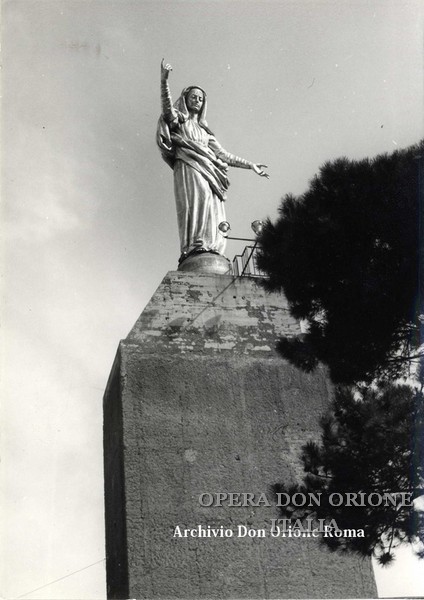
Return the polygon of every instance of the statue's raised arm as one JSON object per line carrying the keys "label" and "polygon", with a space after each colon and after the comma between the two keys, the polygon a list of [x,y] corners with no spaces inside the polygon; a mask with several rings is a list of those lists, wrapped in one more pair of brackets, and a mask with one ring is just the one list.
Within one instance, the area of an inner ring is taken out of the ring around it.
{"label": "statue's raised arm", "polygon": [[172,99],[170,90],[168,82],[168,78],[172,68],[170,64],[165,64],[164,59],[162,59],[161,66],[161,95],[162,111],[162,115],[166,122],[171,123],[177,118],[177,114],[172,104]]}
{"label": "statue's raised arm", "polygon": [[161,66],[161,92],[162,112],[158,126],[157,141],[163,157],[174,171],[174,187],[181,246],[180,263],[191,254],[198,252],[210,252],[223,255],[225,247],[225,239],[218,230],[219,223],[226,220],[224,205],[229,184],[227,173],[229,166],[250,169],[260,176],[268,179],[269,175],[264,170],[267,166],[261,163],[254,163],[238,157],[224,150],[209,128],[206,120],[207,100],[205,91],[198,86],[190,86],[184,89],[177,101],[173,105],[168,80],[172,67],[162,59]]}

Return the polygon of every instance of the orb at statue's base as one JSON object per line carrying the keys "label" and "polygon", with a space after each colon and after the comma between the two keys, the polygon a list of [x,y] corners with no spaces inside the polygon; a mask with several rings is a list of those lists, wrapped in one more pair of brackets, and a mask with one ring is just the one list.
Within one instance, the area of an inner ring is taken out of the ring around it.
{"label": "orb at statue's base", "polygon": [[178,268],[178,271],[194,272],[199,273],[222,275],[232,275],[231,263],[225,256],[211,252],[199,252],[188,256],[185,260],[181,262]]}

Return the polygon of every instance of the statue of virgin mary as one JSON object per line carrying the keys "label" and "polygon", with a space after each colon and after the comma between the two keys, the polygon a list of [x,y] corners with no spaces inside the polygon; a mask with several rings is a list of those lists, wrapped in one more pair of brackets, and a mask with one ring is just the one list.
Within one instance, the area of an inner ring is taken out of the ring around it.
{"label": "statue of virgin mary", "polygon": [[223,149],[209,128],[206,120],[207,102],[205,91],[198,86],[191,86],[184,89],[177,101],[173,105],[168,82],[169,73],[173,68],[162,60],[161,67],[161,89],[162,113],[158,123],[157,142],[163,158],[174,171],[174,190],[181,249],[180,263],[193,254],[199,252],[210,252],[223,255],[226,241],[217,226],[226,219],[224,205],[229,184],[227,174],[228,166],[251,169],[261,177],[270,177],[263,170],[267,165],[253,163],[229,153]]}

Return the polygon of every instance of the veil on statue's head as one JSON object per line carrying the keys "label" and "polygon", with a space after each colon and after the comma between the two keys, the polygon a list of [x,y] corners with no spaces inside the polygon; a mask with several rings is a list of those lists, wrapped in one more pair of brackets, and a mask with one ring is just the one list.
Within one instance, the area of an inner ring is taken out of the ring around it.
{"label": "veil on statue's head", "polygon": [[[196,85],[192,85],[183,89],[180,96],[174,104],[174,107],[178,114],[178,120],[181,124],[188,120],[190,115],[186,103],[186,98],[189,92],[193,89],[199,89],[203,94],[203,103],[198,116],[198,124],[211,135],[214,133],[209,129],[206,119],[207,107],[207,96],[205,91],[200,87]],[[175,148],[172,140],[171,131],[161,115],[158,123],[157,134],[157,143],[160,149],[162,157],[167,164],[173,168],[175,160]]]}
{"label": "veil on statue's head", "polygon": [[184,118],[184,121],[189,118],[189,113],[186,102],[186,98],[189,93],[192,89],[199,89],[203,94],[203,102],[198,118],[199,125],[206,129],[210,133],[206,119],[207,107],[207,94],[200,86],[196,85],[192,85],[183,89],[180,96],[173,106],[179,111]]}

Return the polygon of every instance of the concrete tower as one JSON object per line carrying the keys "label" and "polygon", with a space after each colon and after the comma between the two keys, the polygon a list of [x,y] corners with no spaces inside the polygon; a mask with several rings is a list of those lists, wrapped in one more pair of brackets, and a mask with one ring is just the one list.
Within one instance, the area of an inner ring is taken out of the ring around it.
{"label": "concrete tower", "polygon": [[[126,339],[121,342],[104,397],[104,430],[107,572],[108,598],[258,598],[376,598],[376,590],[370,561],[353,556],[329,552],[316,538],[237,536],[247,530],[269,532],[272,520],[279,517],[276,506],[230,506],[227,500],[220,506],[203,506],[209,497],[201,494],[236,493],[272,496],[269,489],[277,482],[297,482],[302,475],[298,452],[304,443],[319,436],[318,420],[330,401],[332,390],[323,368],[312,375],[304,374],[277,356],[273,346],[280,335],[299,335],[299,324],[290,316],[284,296],[266,293],[252,278],[218,274],[229,268],[205,255],[200,266],[186,263],[187,271],[168,272]],[[226,530],[234,532],[230,538],[220,533]],[[200,532],[208,531],[211,537],[198,537]]]}

